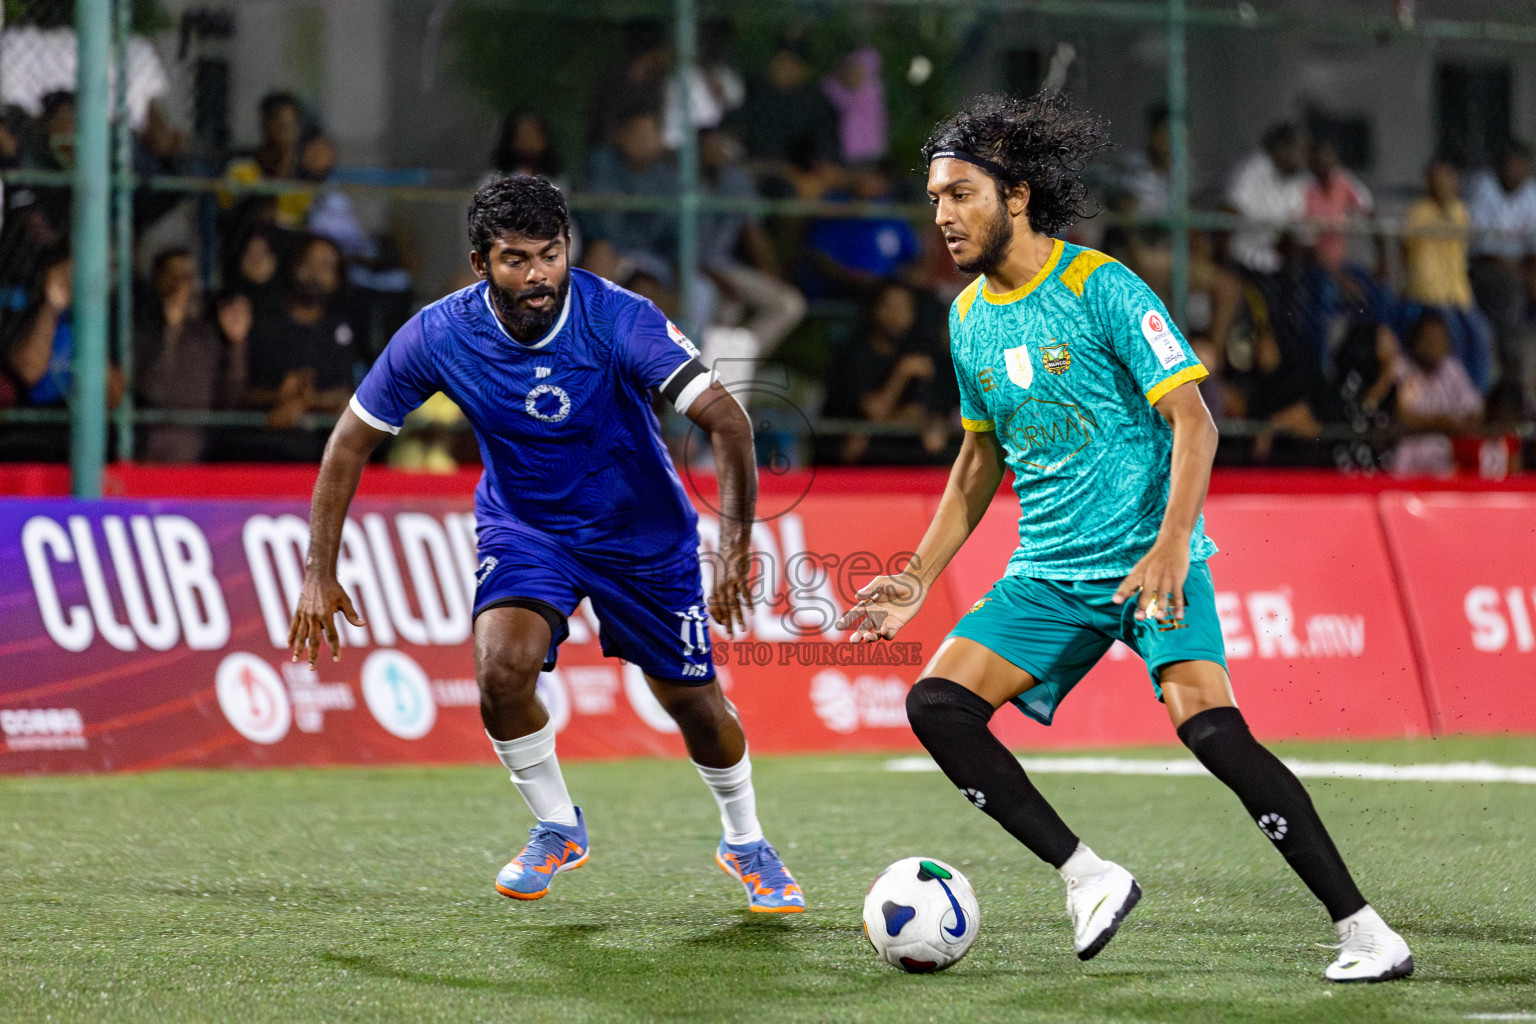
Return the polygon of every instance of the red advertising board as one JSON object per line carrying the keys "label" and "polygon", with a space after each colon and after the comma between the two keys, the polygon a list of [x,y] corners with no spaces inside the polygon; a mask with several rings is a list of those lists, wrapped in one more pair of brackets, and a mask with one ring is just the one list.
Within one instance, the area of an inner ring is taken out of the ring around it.
{"label": "red advertising board", "polygon": [[[479,722],[469,633],[476,560],[468,500],[362,497],[354,505],[344,539],[340,574],[368,625],[344,628],[344,658],[311,671],[290,661],[282,647],[302,576],[307,510],[299,501],[0,500],[0,772],[132,770],[177,766],[486,761],[492,756]],[[1413,736],[1438,731],[1536,730],[1536,497],[1388,496],[1296,496],[1214,496],[1208,503],[1209,530],[1223,550],[1213,561],[1219,616],[1239,702],[1261,737]],[[921,492],[858,493],[776,493],[753,537],[771,601],[756,608],[746,636],[713,636],[717,671],[759,752],[914,749],[903,698],[951,626],[995,582],[1015,544],[1016,504],[1000,498],[898,643],[854,646],[830,626],[871,576],[901,567],[926,528],[937,499]],[[575,615],[557,667],[540,685],[570,759],[682,753],[679,737],[633,667],[600,657],[596,619],[585,605]],[[1007,708],[994,721],[999,734],[1016,749],[1171,742],[1174,736],[1138,658],[1118,645],[1071,697],[1048,729]],[[704,546],[713,546],[715,520],[701,516]]]}
{"label": "red advertising board", "polygon": [[1425,495],[1395,494],[1382,497],[1381,517],[1400,575],[1401,589],[1418,643],[1421,666],[1431,692],[1430,709],[1441,732],[1531,731],[1536,725],[1536,495]]}
{"label": "red advertising board", "polygon": [[[1237,700],[1256,733],[1263,738],[1426,735],[1430,725],[1373,500],[1362,496],[1215,496],[1206,501],[1207,530],[1222,550],[1210,563],[1215,582],[1217,608]],[[1171,741],[1174,732],[1161,705],[1156,702],[1144,664],[1128,648],[1117,644],[1070,696],[1048,729],[1006,709],[994,719],[994,728],[1013,747],[1074,747]],[[1000,496],[949,572],[962,612],[993,583],[1016,542],[1017,500]]]}

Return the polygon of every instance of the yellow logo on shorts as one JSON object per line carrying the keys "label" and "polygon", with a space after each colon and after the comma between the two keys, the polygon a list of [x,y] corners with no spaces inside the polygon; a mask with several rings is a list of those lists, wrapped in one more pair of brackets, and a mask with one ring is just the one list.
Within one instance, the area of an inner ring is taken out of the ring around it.
{"label": "yellow logo on shorts", "polygon": [[978,601],[970,608],[970,614],[979,611],[992,598],[988,597],[984,597]]}

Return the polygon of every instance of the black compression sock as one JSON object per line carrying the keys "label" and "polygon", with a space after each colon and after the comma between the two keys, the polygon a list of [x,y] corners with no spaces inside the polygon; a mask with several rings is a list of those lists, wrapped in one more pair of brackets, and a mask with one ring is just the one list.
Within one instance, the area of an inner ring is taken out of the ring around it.
{"label": "black compression sock", "polygon": [[990,731],[987,724],[994,710],[987,701],[951,680],[931,677],[920,680],[910,691],[905,705],[913,731],[949,779],[979,808],[999,822],[1013,836],[1052,867],[1060,868],[1078,847],[1078,839],[1030,781],[1019,762]]}
{"label": "black compression sock", "polygon": [[1179,737],[1205,767],[1236,794],[1267,837],[1337,922],[1367,906],[1300,781],[1284,764],[1253,737],[1240,711],[1235,706],[1208,709],[1187,719],[1177,730]]}

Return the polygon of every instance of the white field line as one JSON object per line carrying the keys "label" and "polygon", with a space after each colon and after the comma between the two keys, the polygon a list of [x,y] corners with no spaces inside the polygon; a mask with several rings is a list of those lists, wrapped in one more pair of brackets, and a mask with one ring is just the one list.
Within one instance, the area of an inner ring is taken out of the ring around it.
{"label": "white field line", "polygon": [[1536,1013],[1524,1012],[1506,1012],[1502,1013],[1470,1013],[1464,1015],[1464,1019],[1491,1021],[1536,1021]]}
{"label": "white field line", "polygon": [[[1536,767],[1495,765],[1487,762],[1463,762],[1399,765],[1358,762],[1324,762],[1285,760],[1298,777],[1390,781],[1455,782],[1503,782],[1536,785]],[[1203,776],[1209,773],[1194,759],[1165,760],[1082,756],[1078,757],[1020,757],[1019,761],[1027,771],[1039,773],[1157,776]],[[937,765],[925,755],[892,759],[886,763],[886,770],[897,772],[921,772],[938,771]]]}

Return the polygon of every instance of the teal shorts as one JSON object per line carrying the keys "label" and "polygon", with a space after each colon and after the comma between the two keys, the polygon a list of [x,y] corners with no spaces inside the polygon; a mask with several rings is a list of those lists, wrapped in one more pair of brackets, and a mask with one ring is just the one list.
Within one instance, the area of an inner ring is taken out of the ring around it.
{"label": "teal shorts", "polygon": [[1157,699],[1163,699],[1158,677],[1160,668],[1176,662],[1195,660],[1210,661],[1226,667],[1224,645],[1215,607],[1212,577],[1205,561],[1192,564],[1184,586],[1185,614],[1179,622],[1136,621],[1134,599],[1117,606],[1111,600],[1121,580],[1072,581],[1005,576],[957,624],[949,636],[969,638],[1029,673],[1038,683],[1013,700],[1025,714],[1048,726],[1060,702],[1117,640],[1123,641],[1144,659]]}

